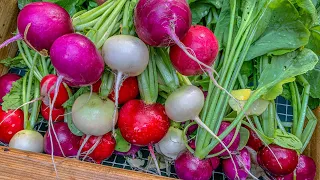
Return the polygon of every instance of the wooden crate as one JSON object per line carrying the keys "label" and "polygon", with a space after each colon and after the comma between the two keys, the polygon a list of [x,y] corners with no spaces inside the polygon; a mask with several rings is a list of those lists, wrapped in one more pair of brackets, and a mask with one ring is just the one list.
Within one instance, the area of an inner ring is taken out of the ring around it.
{"label": "wooden crate", "polygon": [[[51,156],[47,155],[21,151],[4,147],[0,147],[0,179],[57,179],[51,161]],[[58,157],[55,158],[60,179],[74,179],[78,180],[85,179],[83,180],[92,179],[118,179],[142,180],[168,179],[172,179],[139,172],[90,163],[83,162],[73,159],[69,159]],[[17,2],[16,0],[1,0],[0,7],[0,43],[11,37],[16,28],[16,18],[18,13]],[[305,154],[312,157],[316,162],[318,169],[320,169],[320,131],[319,132],[320,124],[318,124],[314,135],[308,147],[305,152]],[[0,49],[0,60],[9,57],[15,56],[17,49],[16,43],[13,43],[6,47],[7,48]],[[0,65],[0,76],[7,72],[7,68]],[[316,179],[320,180],[320,171],[318,170]]]}
{"label": "wooden crate", "polygon": [[[56,175],[52,163],[51,156],[49,155],[21,151],[4,147],[0,147],[0,180],[8,179],[12,180],[21,179],[43,179],[47,180],[52,179],[56,179]],[[107,179],[132,180],[147,180],[170,179],[164,177],[128,170],[102,165],[78,161],[79,160],[58,157],[54,157],[57,167],[59,179],[86,180],[96,179],[97,180]],[[1,0],[0,7],[0,42],[12,37],[12,33],[16,30],[16,20],[18,12],[17,4],[17,0]],[[0,60],[1,60],[9,56],[14,57],[17,51],[17,47],[16,43],[13,43],[6,47],[7,48],[0,49]],[[0,64],[0,76],[4,74],[9,70]]]}

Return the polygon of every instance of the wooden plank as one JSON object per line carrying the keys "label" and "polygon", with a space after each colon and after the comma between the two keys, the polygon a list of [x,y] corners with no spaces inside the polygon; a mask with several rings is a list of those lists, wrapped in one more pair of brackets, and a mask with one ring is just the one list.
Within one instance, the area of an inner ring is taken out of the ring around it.
{"label": "wooden plank", "polygon": [[[15,32],[16,28],[16,20],[18,12],[17,1],[15,0],[1,0],[0,9],[0,43],[13,36],[12,33]],[[0,60],[1,60],[8,57],[14,57],[16,53],[17,49],[17,47],[16,43],[11,43],[11,44],[4,48],[0,49]],[[0,65],[0,75],[2,75],[6,73],[7,72],[7,68],[3,67],[5,66]]]}
{"label": "wooden plank", "polygon": [[[56,175],[52,164],[52,160],[50,155],[28,152],[7,148],[9,147],[0,147],[0,157],[1,161],[0,166],[0,179],[6,179],[11,180],[15,179],[34,180],[44,180],[56,179]],[[112,180],[116,179],[121,180],[166,180],[172,179],[145,173],[106,166],[103,165],[84,162],[74,159],[58,157],[55,157],[55,161],[57,168],[58,175],[59,179],[74,180]]]}

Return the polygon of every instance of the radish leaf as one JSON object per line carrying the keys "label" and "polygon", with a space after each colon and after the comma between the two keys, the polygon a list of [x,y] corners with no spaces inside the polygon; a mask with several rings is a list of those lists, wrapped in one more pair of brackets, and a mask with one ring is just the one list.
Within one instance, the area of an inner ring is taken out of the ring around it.
{"label": "radish leaf", "polygon": [[299,138],[292,134],[287,132],[285,132],[279,129],[277,129],[274,134],[274,143],[284,148],[292,149],[294,150],[298,150],[302,148],[302,143],[299,139]]}

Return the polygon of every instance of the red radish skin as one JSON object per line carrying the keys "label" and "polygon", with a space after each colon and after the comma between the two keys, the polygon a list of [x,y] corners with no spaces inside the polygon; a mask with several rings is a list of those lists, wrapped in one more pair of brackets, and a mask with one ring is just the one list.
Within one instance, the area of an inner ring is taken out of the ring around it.
{"label": "red radish skin", "polygon": [[15,74],[7,73],[9,74],[6,74],[0,77],[0,103],[4,102],[3,101],[3,97],[8,93],[9,93],[12,87],[12,83],[20,79],[21,77]]}
{"label": "red radish skin", "polygon": [[[54,137],[54,135],[52,139],[53,143],[53,155],[58,156],[63,156],[64,153],[64,155],[68,157],[75,157],[79,148],[79,143],[81,139],[81,137],[79,136],[75,136],[69,129],[67,123],[62,122],[58,122],[53,124],[53,128],[57,135],[58,140]],[[44,152],[48,154],[52,153],[51,149],[51,145],[50,138],[47,131],[44,136]],[[61,147],[63,151],[63,153],[62,153],[60,148],[58,144],[58,141],[59,141]]]}
{"label": "red radish skin", "polygon": [[[63,108],[55,109],[55,107],[52,111],[52,119],[54,122],[63,121],[64,119],[65,109]],[[50,108],[47,106],[42,102],[40,111],[41,113],[41,114],[45,120],[49,121],[49,114]]]}
{"label": "red radish skin", "polygon": [[264,146],[263,142],[261,140],[258,136],[251,128],[246,127],[244,128],[248,129],[250,134],[249,137],[248,141],[246,145],[250,147],[256,151],[258,152],[260,148]]}
{"label": "red radish skin", "polygon": [[[240,133],[238,133],[235,140],[229,148],[230,152],[235,151],[238,149],[240,142]],[[227,147],[230,144],[236,131],[234,128],[222,141]],[[217,135],[218,135],[222,134],[225,130],[226,129],[227,129],[230,124],[229,122],[222,122],[221,124]],[[224,150],[224,148],[220,142],[210,153],[210,154],[214,154],[219,152],[223,150]],[[219,156],[227,156],[229,155],[227,151],[225,151]]]}
{"label": "red radish skin", "polygon": [[[91,159],[92,158],[95,162],[100,164],[104,159],[106,159],[111,156],[114,151],[116,145],[116,141],[115,140],[112,136],[111,132],[108,133],[102,136],[102,138],[98,145],[93,151],[93,152],[88,155]],[[89,150],[96,142],[98,137],[96,136],[91,136],[81,151],[83,153]],[[79,143],[82,144],[86,136],[87,135],[84,135]]]}
{"label": "red radish skin", "polygon": [[192,22],[191,13],[190,9],[186,0],[169,0],[171,1],[163,0],[140,0],[137,5],[135,9],[134,20],[136,31],[140,39],[150,46],[155,46],[159,47],[170,46],[174,45],[175,43],[170,35],[170,31],[174,31],[178,39],[182,39],[185,35],[190,27]]}
{"label": "red radish skin", "polygon": [[212,171],[214,170],[209,159],[205,159],[201,160],[194,156],[189,151],[185,151],[180,153],[175,161],[175,170],[177,175],[180,179],[187,180],[208,180],[210,179],[212,175]]}
{"label": "red radish skin", "polygon": [[[120,88],[119,93],[119,97],[118,102],[119,104],[123,104],[127,102],[136,98],[139,94],[139,89],[137,77],[133,76],[135,77],[129,77],[124,80]],[[113,90],[108,97],[113,101],[115,101],[115,94],[114,90]]]}
{"label": "red radish skin", "polygon": [[164,137],[168,130],[170,126],[170,122],[165,112],[165,109],[163,105],[157,103],[153,104],[146,104],[141,100],[131,100],[122,106],[119,112],[118,126],[122,135],[126,141],[132,144],[140,146],[145,146],[151,144],[157,143]]}
{"label": "red radish skin", "polygon": [[100,91],[101,84],[102,82],[100,78],[97,82],[92,85],[92,91],[96,93],[99,93]]}
{"label": "red radish skin", "polygon": [[14,41],[19,39],[23,39],[28,45],[40,52],[44,55],[48,55],[48,51],[49,51],[54,41],[62,35],[74,32],[71,18],[66,10],[59,6],[53,3],[49,2],[34,2],[25,6],[20,12],[17,19],[17,24],[19,33],[14,38],[10,39],[3,43],[0,47],[1,48]]}
{"label": "red radish skin", "polygon": [[[182,40],[183,44],[193,50],[198,60],[211,67],[217,55],[219,50],[219,45],[217,40],[215,36],[210,29],[200,25],[196,25],[191,27],[186,35]],[[170,58],[173,65],[178,72],[182,74],[187,76],[194,75],[203,74],[203,69],[201,69],[205,67],[200,67],[200,65],[192,59],[191,59],[179,46],[175,45],[170,48]]]}
{"label": "red radish skin", "polygon": [[98,81],[101,77],[104,69],[104,62],[102,57],[91,40],[84,36],[80,34],[75,33],[71,33],[60,37],[55,41],[51,47],[50,52],[51,61],[53,65],[56,69],[58,73],[69,86],[75,87],[86,86],[91,85]]}
{"label": "red radish skin", "polygon": [[[262,168],[270,174],[274,176],[284,176],[289,174],[293,172],[297,166],[298,162],[298,153],[294,150],[284,148],[274,144],[270,144],[272,145],[269,145],[270,149],[267,147],[263,147],[258,153],[258,159],[257,157],[258,162],[261,167]],[[269,150],[272,149],[273,153]],[[278,162],[276,159],[277,156]],[[281,168],[279,165],[280,162]]]}
{"label": "red radish skin", "polygon": [[[58,78],[57,76],[53,74],[48,74],[50,75],[47,75],[42,79],[40,83],[41,95],[44,97],[43,102],[46,106],[50,106],[49,105],[50,100],[53,101],[55,91],[54,91]],[[61,85],[60,83],[58,94],[55,102],[53,106],[58,109],[62,108],[62,104],[66,102],[69,98],[67,90],[62,83]],[[54,118],[53,119],[54,121]]]}
{"label": "red radish skin", "polygon": [[13,136],[19,131],[24,129],[24,118],[23,111],[20,109],[16,110],[15,112],[12,110],[7,111],[3,111],[2,106],[0,106],[0,141],[4,143],[8,144]]}

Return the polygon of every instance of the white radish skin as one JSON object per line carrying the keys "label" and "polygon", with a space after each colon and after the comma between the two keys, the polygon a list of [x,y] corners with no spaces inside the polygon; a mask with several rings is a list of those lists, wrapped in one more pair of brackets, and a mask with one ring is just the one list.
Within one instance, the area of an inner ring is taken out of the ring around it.
{"label": "white radish skin", "polygon": [[185,150],[186,148],[183,138],[183,131],[179,129],[172,127],[170,127],[166,135],[156,144],[155,145],[157,151],[162,154],[174,160],[175,160],[180,152]]}
{"label": "white radish skin", "polygon": [[[108,99],[104,101],[94,92],[89,99],[90,93],[85,93],[77,98],[72,108],[72,118],[73,122],[78,129],[87,135],[100,136],[105,134],[109,132],[113,129],[112,120],[114,108],[114,103]],[[117,112],[116,114],[116,121],[117,119]]]}
{"label": "white radish skin", "polygon": [[188,120],[193,119],[197,116],[198,116],[202,109],[204,104],[204,96],[202,91],[197,87],[192,85],[187,85],[189,86],[184,86],[178,89],[172,93],[171,94],[167,99],[165,103],[165,109],[167,114],[169,118],[177,122],[184,122]]}
{"label": "white radish skin", "polygon": [[43,143],[44,139],[42,135],[39,132],[31,130],[21,130],[13,136],[9,143],[9,147],[21,150],[34,152],[39,153],[43,152]]}

